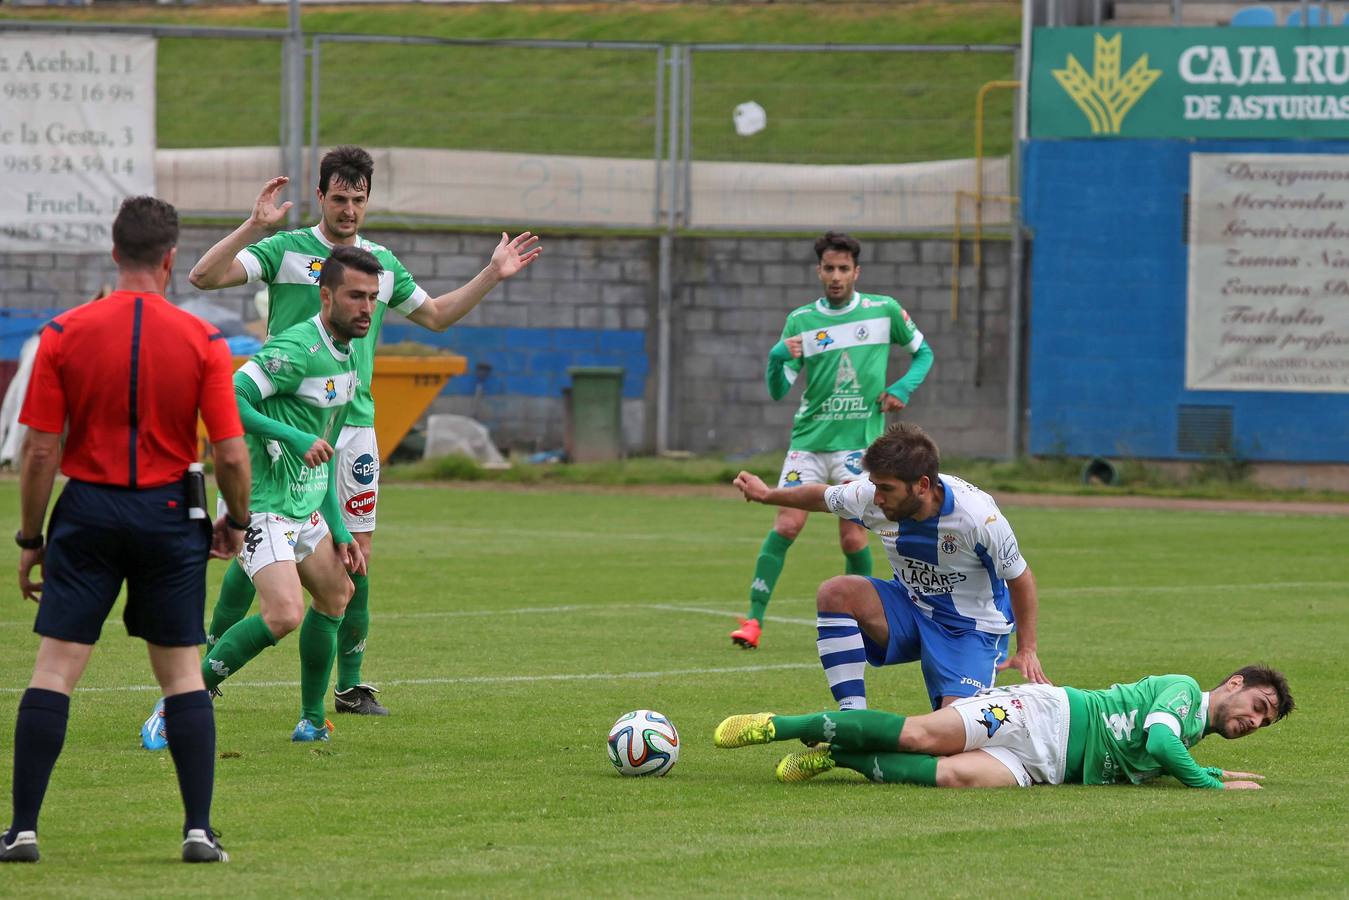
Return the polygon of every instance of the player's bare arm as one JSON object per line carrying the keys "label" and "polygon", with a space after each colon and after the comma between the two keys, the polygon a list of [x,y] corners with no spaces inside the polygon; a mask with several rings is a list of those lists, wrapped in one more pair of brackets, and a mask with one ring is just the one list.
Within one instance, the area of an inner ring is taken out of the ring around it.
{"label": "player's bare arm", "polygon": [[209,249],[193,267],[188,277],[191,284],[201,290],[213,290],[237,286],[246,283],[247,275],[243,266],[237,259],[237,254],[247,246],[260,240],[281,224],[293,204],[288,200],[278,206],[277,199],[289,180],[286,176],[278,176],[268,181],[263,188],[248,219],[232,232]]}
{"label": "player's bare arm", "polygon": [[828,508],[825,502],[825,492],[829,485],[811,484],[788,488],[770,488],[757,476],[747,471],[741,471],[733,481],[733,485],[742,492],[747,502],[754,502],[814,512],[827,512]]}
{"label": "player's bare arm", "polygon": [[538,236],[526,231],[513,239],[503,232],[499,243],[495,249],[488,265],[466,284],[445,294],[429,299],[407,317],[413,322],[434,331],[442,332],[468,314],[497,285],[521,272],[535,261],[542,252]]}
{"label": "player's bare arm", "polygon": [[1035,582],[1032,570],[1028,567],[1017,577],[1007,581],[1016,627],[1017,652],[997,667],[998,671],[1013,669],[1019,671],[1028,683],[1052,684],[1045,674],[1038,658],[1037,649],[1037,634],[1038,602]]}

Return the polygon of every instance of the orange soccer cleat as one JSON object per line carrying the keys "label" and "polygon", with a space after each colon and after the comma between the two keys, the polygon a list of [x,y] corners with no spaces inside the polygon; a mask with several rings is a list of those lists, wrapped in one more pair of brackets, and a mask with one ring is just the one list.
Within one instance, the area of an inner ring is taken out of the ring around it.
{"label": "orange soccer cleat", "polygon": [[756,649],[759,645],[761,626],[757,619],[740,619],[741,624],[739,628],[729,633],[732,641],[744,649]]}

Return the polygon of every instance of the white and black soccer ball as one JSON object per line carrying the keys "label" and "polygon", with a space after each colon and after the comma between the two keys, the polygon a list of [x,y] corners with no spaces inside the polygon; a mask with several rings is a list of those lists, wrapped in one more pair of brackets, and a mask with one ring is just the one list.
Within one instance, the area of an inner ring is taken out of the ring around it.
{"label": "white and black soccer ball", "polygon": [[679,738],[676,728],[670,720],[658,712],[642,709],[620,715],[608,734],[608,755],[617,772],[627,776],[665,775],[672,769],[679,757]]}

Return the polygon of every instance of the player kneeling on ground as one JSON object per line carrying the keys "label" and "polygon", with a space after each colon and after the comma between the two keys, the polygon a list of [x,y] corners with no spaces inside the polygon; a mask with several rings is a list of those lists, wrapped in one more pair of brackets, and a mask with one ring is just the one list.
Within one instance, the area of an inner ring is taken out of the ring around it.
{"label": "player kneeling on ground", "polygon": [[[332,446],[356,390],[357,372],[350,342],[367,334],[379,289],[380,262],[368,251],[346,246],[335,248],[320,276],[322,312],[270,339],[233,377],[253,470],[251,513],[239,562],[258,592],[260,614],[242,619],[219,636],[201,665],[206,687],[212,691],[249,661],[298,627],[301,664],[301,718],[292,735],[292,741],[327,740],[332,728],[324,717],[324,699],[336,654],[338,628],[354,588],[347,572],[365,572],[365,558],[343,523],[335,493]],[[163,747],[167,739],[156,709],[141,731],[146,749]],[[313,597],[313,605],[305,611],[304,590]]]}
{"label": "player kneeling on ground", "polygon": [[852,769],[879,783],[899,782],[944,787],[996,787],[1039,784],[1085,784],[1138,783],[1165,773],[1194,788],[1256,789],[1261,775],[1198,766],[1188,750],[1211,732],[1229,739],[1243,737],[1284,718],[1295,708],[1285,677],[1276,670],[1254,664],[1235,671],[1209,692],[1203,692],[1194,679],[1183,675],[1150,676],[1136,682],[1093,691],[1033,684],[988,690],[927,715],[912,717],[872,710],[850,710],[792,717],[766,713],[732,716],[717,726],[713,742],[722,749],[794,739],[830,745],[789,754],[778,763],[775,776],[782,782],[802,782],[836,767]]}

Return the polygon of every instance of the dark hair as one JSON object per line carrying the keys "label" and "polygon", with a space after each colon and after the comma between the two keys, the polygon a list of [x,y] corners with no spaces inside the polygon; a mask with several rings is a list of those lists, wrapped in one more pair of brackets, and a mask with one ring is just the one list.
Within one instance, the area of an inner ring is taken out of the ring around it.
{"label": "dark hair", "polygon": [[326,195],[333,177],[354,189],[364,188],[368,195],[371,189],[374,164],[371,155],[362,148],[350,145],[345,145],[334,148],[324,155],[320,161],[318,190]]}
{"label": "dark hair", "polygon": [[167,252],[177,245],[179,234],[179,222],[175,208],[167,202],[146,195],[124,199],[112,227],[112,240],[121,264],[137,268],[158,266]]}
{"label": "dark hair", "polygon": [[910,423],[899,423],[891,426],[867,448],[863,457],[863,465],[868,472],[895,478],[909,484],[915,483],[925,474],[933,484],[937,484],[940,459],[938,447],[928,434],[918,426]]}
{"label": "dark hair", "polygon": [[1277,702],[1276,714],[1273,721],[1278,721],[1285,717],[1295,709],[1295,704],[1290,692],[1286,678],[1282,673],[1267,666],[1259,664],[1252,664],[1241,668],[1228,675],[1219,683],[1219,687],[1235,676],[1242,676],[1245,687],[1270,687],[1275,691]]}
{"label": "dark hair", "polygon": [[847,252],[852,255],[854,266],[860,261],[861,245],[857,240],[844,232],[829,231],[815,242],[814,247],[818,260],[822,261],[824,253],[831,250]]}
{"label": "dark hair", "polygon": [[383,269],[377,258],[370,252],[354,246],[340,245],[335,247],[322,265],[319,278],[319,285],[335,292],[344,282],[347,267],[378,277],[382,273]]}

